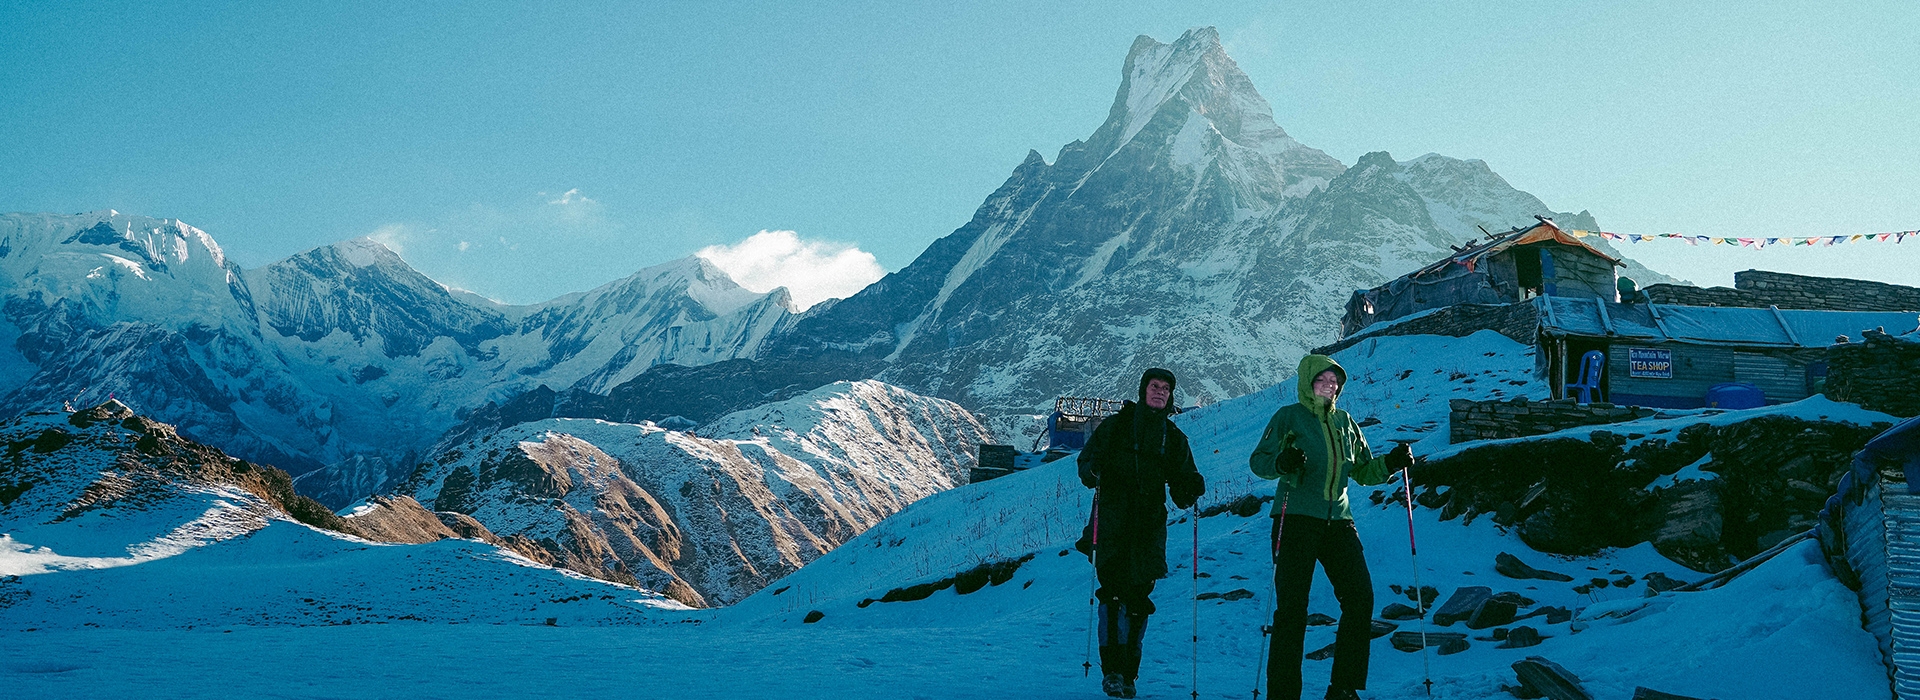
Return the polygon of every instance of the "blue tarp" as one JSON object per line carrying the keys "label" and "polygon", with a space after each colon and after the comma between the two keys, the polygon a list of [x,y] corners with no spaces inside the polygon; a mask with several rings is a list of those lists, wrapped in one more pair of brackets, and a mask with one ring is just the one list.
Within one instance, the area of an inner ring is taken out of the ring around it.
{"label": "blue tarp", "polygon": [[1858,454],[1856,464],[1871,466],[1898,466],[1906,476],[1909,493],[1920,494],[1920,470],[1920,416],[1906,420],[1869,441]]}
{"label": "blue tarp", "polygon": [[1544,297],[1534,300],[1541,308],[1542,329],[1553,333],[1598,337],[1616,337],[1654,342],[1682,342],[1784,347],[1825,347],[1831,345],[1840,334],[1858,342],[1862,330],[1881,328],[1893,335],[1904,335],[1920,329],[1920,315],[1910,312],[1783,310],[1764,308],[1704,307],[1657,304],[1621,304],[1589,298]]}

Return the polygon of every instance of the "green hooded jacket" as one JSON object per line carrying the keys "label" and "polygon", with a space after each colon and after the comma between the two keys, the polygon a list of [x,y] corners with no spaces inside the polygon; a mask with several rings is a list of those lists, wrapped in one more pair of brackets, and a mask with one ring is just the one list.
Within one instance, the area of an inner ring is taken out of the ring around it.
{"label": "green hooded jacket", "polygon": [[[1373,456],[1359,428],[1348,413],[1311,391],[1314,378],[1326,370],[1336,371],[1344,390],[1348,374],[1331,357],[1309,354],[1301,359],[1298,371],[1298,402],[1282,407],[1272,417],[1250,458],[1251,471],[1260,479],[1279,479],[1273,512],[1335,520],[1352,520],[1345,482],[1350,478],[1363,485],[1384,484],[1390,474],[1383,456]],[[1297,447],[1305,454],[1304,472],[1281,476],[1276,459],[1286,447]]]}

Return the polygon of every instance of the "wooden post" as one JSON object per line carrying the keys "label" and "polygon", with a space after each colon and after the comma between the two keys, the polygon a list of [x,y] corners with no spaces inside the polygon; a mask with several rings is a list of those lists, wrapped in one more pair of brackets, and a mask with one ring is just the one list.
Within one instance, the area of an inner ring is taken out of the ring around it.
{"label": "wooden post", "polygon": [[1567,363],[1568,359],[1566,338],[1562,337],[1556,340],[1556,358],[1558,369],[1552,387],[1553,398],[1558,399],[1566,397]]}

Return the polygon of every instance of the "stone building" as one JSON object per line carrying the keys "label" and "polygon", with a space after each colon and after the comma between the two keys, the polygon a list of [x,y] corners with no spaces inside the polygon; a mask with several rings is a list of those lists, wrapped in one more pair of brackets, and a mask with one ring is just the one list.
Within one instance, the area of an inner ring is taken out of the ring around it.
{"label": "stone building", "polygon": [[1537,217],[1538,223],[1469,243],[1446,258],[1373,289],[1356,291],[1348,302],[1342,322],[1342,335],[1350,335],[1372,324],[1402,318],[1426,311],[1462,304],[1511,304],[1546,295],[1619,301],[1615,268],[1622,263],[1558,228],[1550,218]]}

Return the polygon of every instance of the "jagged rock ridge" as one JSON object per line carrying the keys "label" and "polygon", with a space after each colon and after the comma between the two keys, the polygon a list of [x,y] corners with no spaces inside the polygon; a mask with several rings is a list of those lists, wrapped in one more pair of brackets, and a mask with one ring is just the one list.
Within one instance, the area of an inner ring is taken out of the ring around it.
{"label": "jagged rock ridge", "polygon": [[650,423],[632,424],[586,419],[548,419],[477,434],[445,446],[400,485],[398,490],[437,510],[469,515],[495,532],[538,542],[561,566],[593,576],[659,590],[691,605],[729,604],[827,552],[917,499],[964,484],[976,445],[988,439],[985,429],[965,410],[950,402],[924,398],[877,381],[833,384],[789,400],[726,416],[692,432],[670,431]]}

